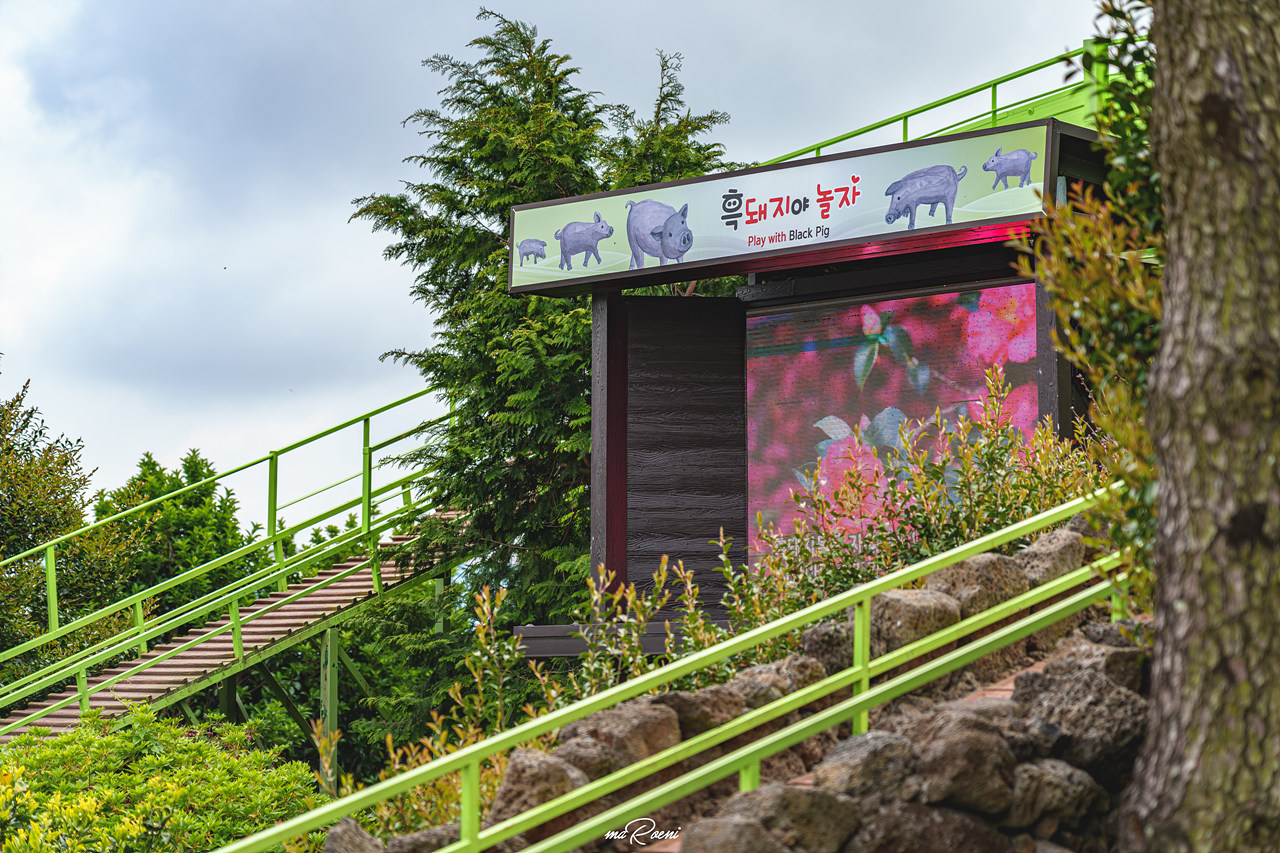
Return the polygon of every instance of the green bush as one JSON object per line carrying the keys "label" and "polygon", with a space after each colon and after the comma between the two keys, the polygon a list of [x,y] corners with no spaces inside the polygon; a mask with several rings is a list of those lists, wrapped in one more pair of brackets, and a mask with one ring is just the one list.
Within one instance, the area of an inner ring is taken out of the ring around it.
{"label": "green bush", "polygon": [[132,724],[112,733],[111,724],[90,713],[78,729],[60,736],[21,735],[0,748],[0,853],[49,853],[67,851],[90,853],[143,853],[147,851],[210,851],[306,810],[308,803],[317,803],[313,774],[304,764],[277,762],[277,749],[258,749],[252,728],[218,723],[193,727],[158,718],[150,708],[141,705],[131,713]]}
{"label": "green bush", "polygon": [[1126,574],[1126,597],[1120,602],[1127,613],[1152,612],[1154,591],[1153,556],[1158,488],[1154,446],[1146,425],[1149,371],[1159,346],[1165,249],[1160,177],[1151,155],[1148,122],[1153,96],[1155,49],[1145,36],[1152,12],[1146,0],[1103,0],[1100,17],[1110,49],[1096,60],[1106,66],[1105,99],[1097,117],[1102,135],[1098,143],[1107,164],[1107,178],[1099,191],[1076,183],[1067,198],[1046,206],[1046,215],[1032,226],[1032,238],[1018,264],[1025,274],[1035,274],[1045,286],[1058,319],[1054,346],[1084,375],[1091,392],[1090,418],[1098,434],[1107,438],[1093,446],[1104,451],[1097,460],[1122,487],[1108,494],[1097,510],[1109,539],[1125,559],[1111,571]]}

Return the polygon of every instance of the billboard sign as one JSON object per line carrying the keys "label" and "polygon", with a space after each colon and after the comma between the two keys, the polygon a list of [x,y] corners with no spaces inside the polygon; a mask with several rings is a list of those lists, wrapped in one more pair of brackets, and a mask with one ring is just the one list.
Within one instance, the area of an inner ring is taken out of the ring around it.
{"label": "billboard sign", "polygon": [[600,281],[630,287],[671,280],[692,280],[712,266],[716,275],[750,268],[750,260],[896,238],[913,233],[945,230],[1039,215],[1050,160],[1048,121],[804,160],[772,166],[512,208],[509,288],[510,292],[579,293]]}

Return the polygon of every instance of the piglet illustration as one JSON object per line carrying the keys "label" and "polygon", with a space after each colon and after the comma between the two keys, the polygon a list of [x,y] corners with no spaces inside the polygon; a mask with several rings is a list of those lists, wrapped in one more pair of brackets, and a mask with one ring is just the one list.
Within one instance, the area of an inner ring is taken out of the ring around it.
{"label": "piglet illustration", "polygon": [[526,257],[532,256],[535,266],[538,259],[545,259],[546,255],[545,252],[546,242],[541,240],[531,238],[520,241],[517,246],[520,259],[520,264],[522,267]]}
{"label": "piglet illustration", "polygon": [[671,206],[652,199],[647,199],[636,202],[625,202],[628,209],[627,234],[632,256],[629,269],[643,268],[648,254],[657,258],[661,267],[670,259],[678,263],[693,246],[693,235],[687,224],[688,204],[683,205],[679,211]]}
{"label": "piglet illustration", "polygon": [[996,172],[996,178],[992,186],[993,191],[1002,180],[1005,189],[1009,189],[1008,178],[1013,177],[1018,177],[1020,181],[1018,187],[1030,183],[1030,172],[1032,161],[1038,157],[1036,152],[1025,149],[1014,150],[1006,154],[1002,152],[1002,145],[983,165],[983,171]]}
{"label": "piglet illustration", "polygon": [[929,215],[933,217],[939,204],[945,205],[946,223],[951,224],[958,183],[967,173],[967,167],[962,166],[959,172],[949,165],[936,165],[909,173],[901,179],[892,183],[884,192],[892,198],[884,220],[890,225],[903,215],[909,217],[908,229],[914,229],[916,210],[917,205],[930,204]]}
{"label": "piglet illustration", "polygon": [[560,240],[561,254],[560,269],[572,270],[571,256],[580,252],[584,255],[582,262],[584,270],[587,265],[589,256],[594,255],[598,265],[602,263],[598,248],[598,241],[613,236],[614,230],[596,211],[593,222],[571,222],[555,232],[555,239]]}

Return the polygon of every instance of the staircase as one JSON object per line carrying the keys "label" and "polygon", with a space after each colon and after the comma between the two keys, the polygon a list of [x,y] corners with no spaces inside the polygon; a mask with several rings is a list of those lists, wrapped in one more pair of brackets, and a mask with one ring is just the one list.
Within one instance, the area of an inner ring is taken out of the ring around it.
{"label": "staircase", "polygon": [[[239,609],[239,650],[230,615],[173,638],[142,655],[86,679],[87,708],[99,710],[103,719],[115,719],[128,713],[130,705],[146,702],[153,708],[167,707],[344,622],[376,596],[402,590],[423,579],[389,561],[381,564],[382,593],[377,592],[371,567],[350,571],[367,562],[364,557],[356,557]],[[0,732],[17,722],[28,721],[0,736],[0,744],[38,725],[59,734],[78,726],[82,711],[77,688],[71,688],[31,704],[0,721]],[[401,545],[411,537],[395,536],[382,547]]]}

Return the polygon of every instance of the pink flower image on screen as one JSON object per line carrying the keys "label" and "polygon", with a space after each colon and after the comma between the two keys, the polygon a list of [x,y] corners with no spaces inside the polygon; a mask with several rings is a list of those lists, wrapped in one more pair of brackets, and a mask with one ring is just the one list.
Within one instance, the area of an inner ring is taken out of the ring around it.
{"label": "pink flower image on screen", "polygon": [[861,431],[863,442],[884,453],[895,444],[902,421],[928,419],[939,409],[947,418],[973,417],[985,392],[984,370],[1002,364],[1012,390],[1005,406],[1013,424],[1029,437],[1037,420],[1035,288],[1031,282],[971,291],[866,303],[845,301],[747,319],[748,504],[751,546],[756,546],[757,518],[788,533],[797,511],[790,494],[816,484],[830,494],[852,466],[879,465],[865,453],[851,460],[848,454],[855,428]]}

